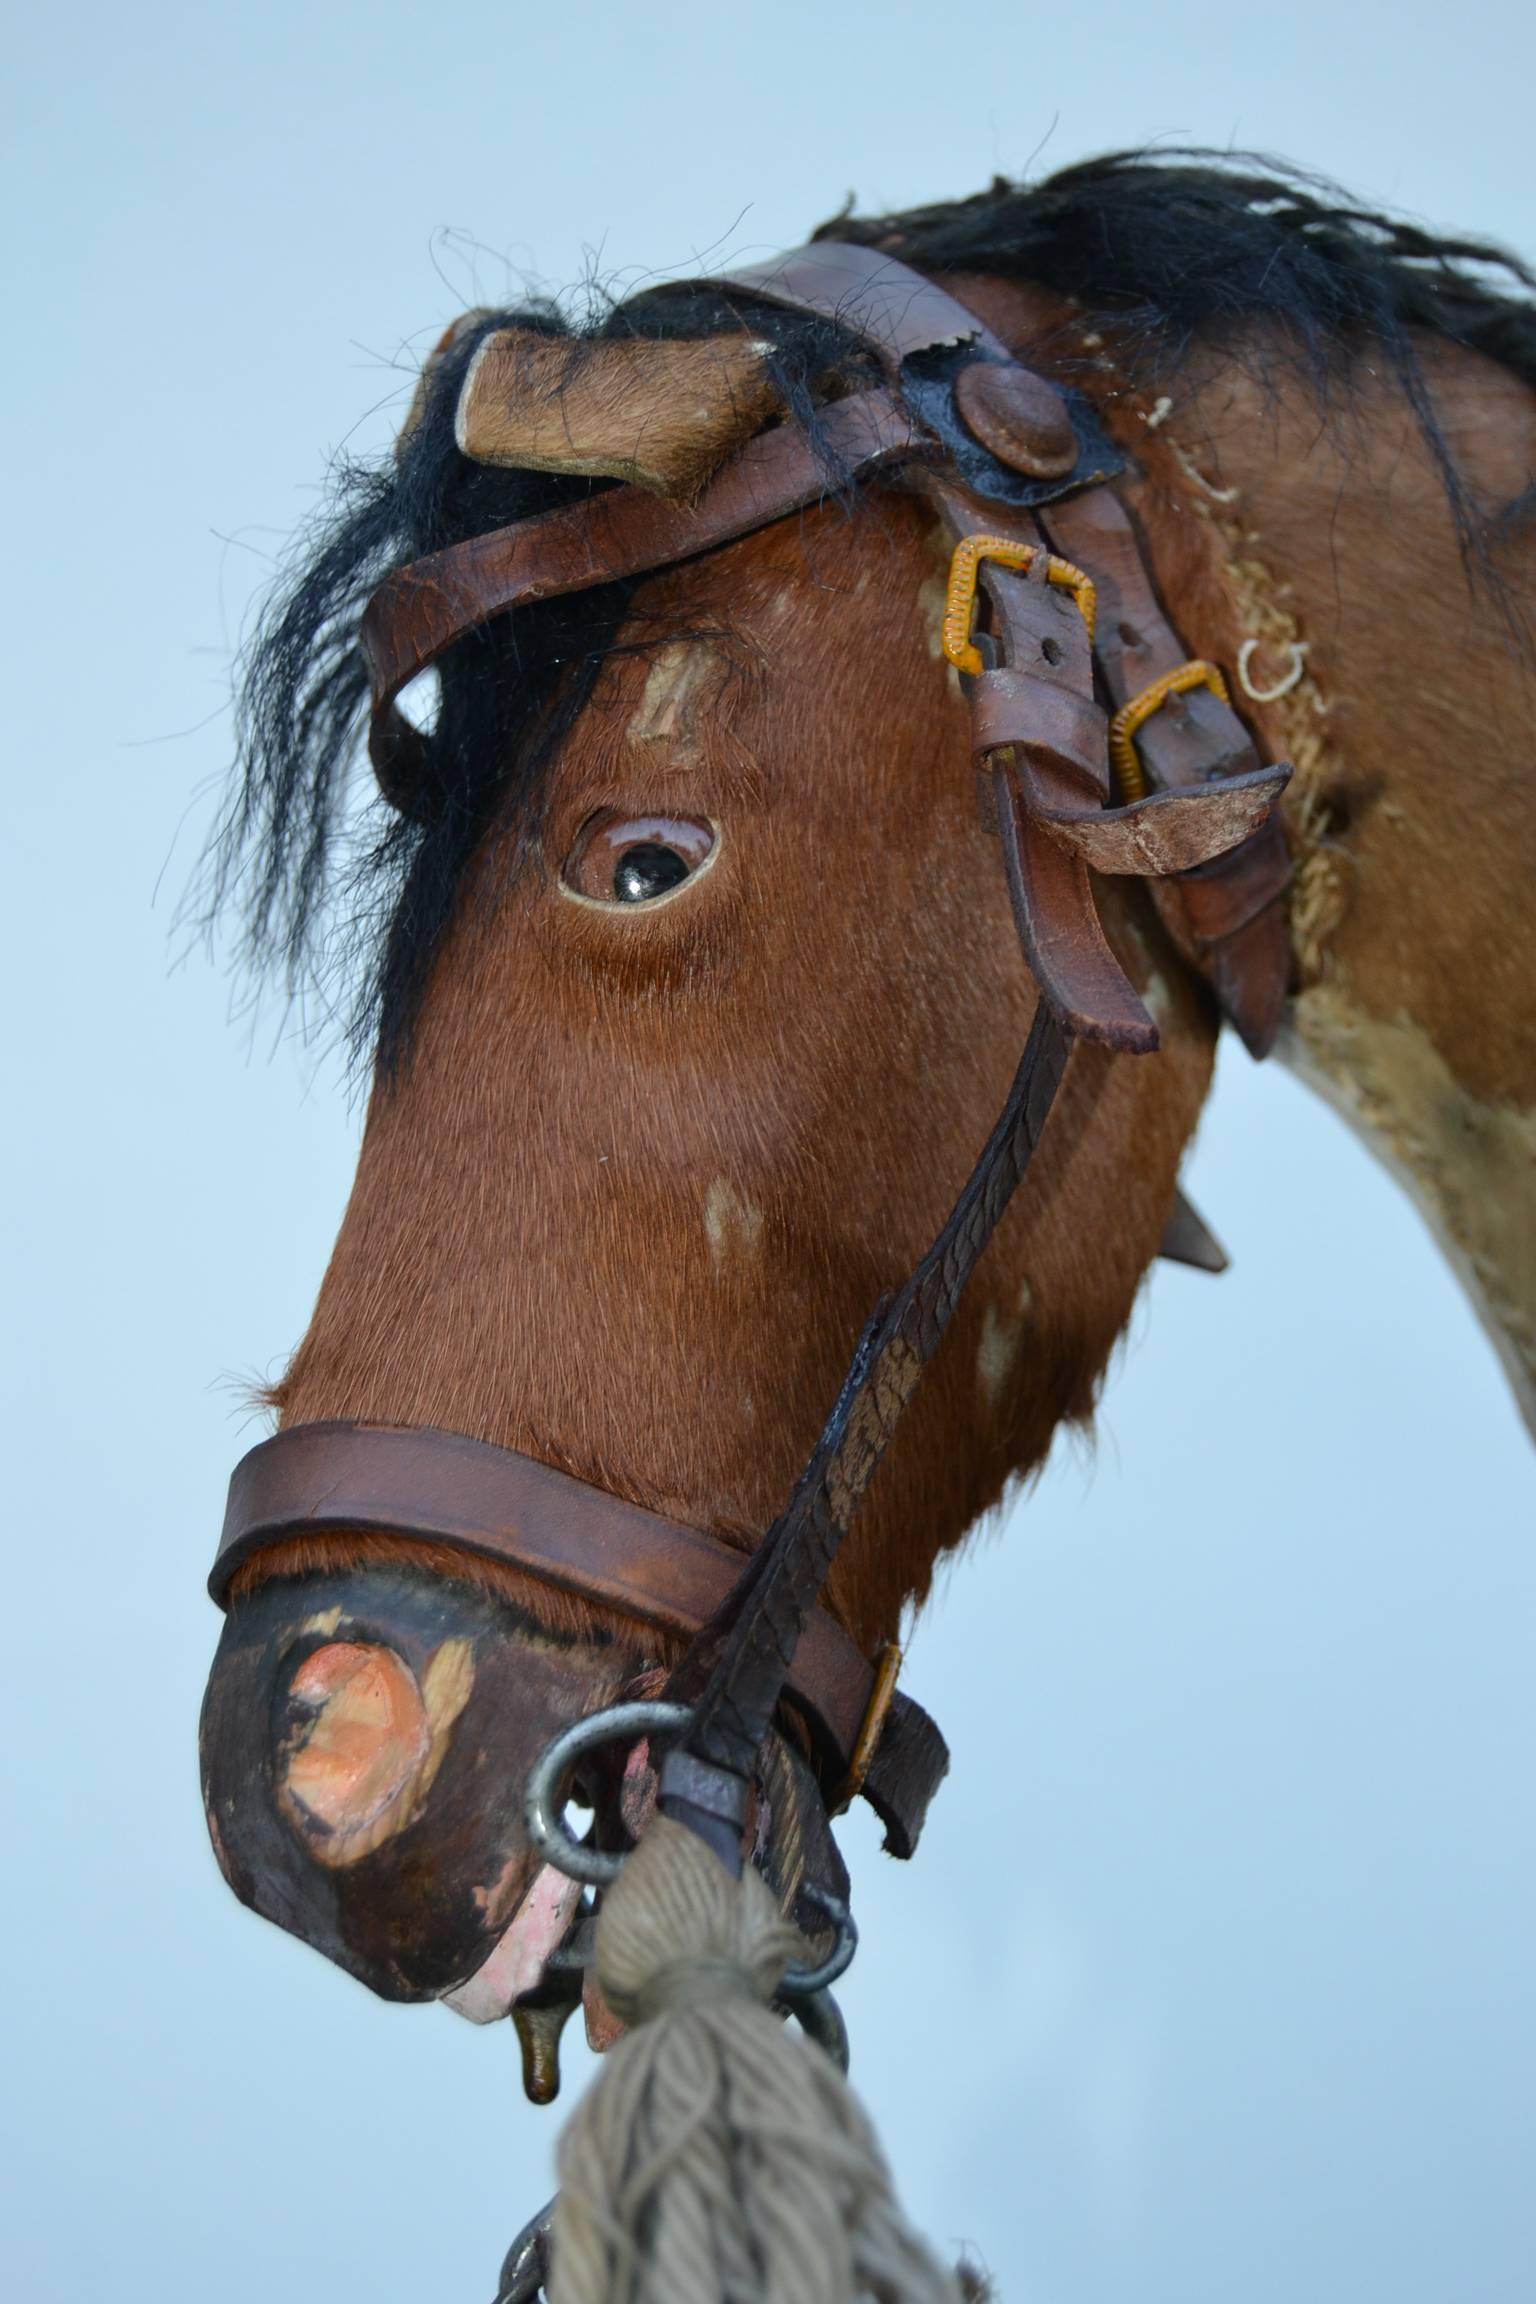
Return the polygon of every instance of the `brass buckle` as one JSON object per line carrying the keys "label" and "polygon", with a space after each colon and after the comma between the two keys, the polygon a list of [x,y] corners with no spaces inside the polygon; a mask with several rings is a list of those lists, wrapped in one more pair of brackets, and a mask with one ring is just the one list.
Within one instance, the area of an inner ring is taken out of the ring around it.
{"label": "brass buckle", "polygon": [[[1031,567],[1041,547],[980,532],[964,536],[956,545],[951,557],[942,628],[942,648],[945,658],[961,672],[974,676],[984,671],[983,660],[970,638],[979,568],[984,559],[1018,570]],[[1094,582],[1074,564],[1054,554],[1046,554],[1047,582],[1071,591],[1092,642],[1095,627],[1096,597]]]}
{"label": "brass buckle", "polygon": [[854,1745],[845,1782],[839,1794],[833,1814],[843,1814],[860,1794],[881,1737],[895,1692],[903,1660],[903,1651],[896,1642],[887,1642],[880,1650],[874,1665],[874,1684]]}
{"label": "brass buckle", "polygon": [[1171,696],[1205,686],[1225,705],[1230,699],[1225,681],[1218,667],[1204,660],[1190,660],[1148,684],[1117,711],[1110,722],[1109,736],[1110,756],[1120,793],[1126,802],[1136,802],[1147,794],[1146,776],[1135,747],[1135,733]]}

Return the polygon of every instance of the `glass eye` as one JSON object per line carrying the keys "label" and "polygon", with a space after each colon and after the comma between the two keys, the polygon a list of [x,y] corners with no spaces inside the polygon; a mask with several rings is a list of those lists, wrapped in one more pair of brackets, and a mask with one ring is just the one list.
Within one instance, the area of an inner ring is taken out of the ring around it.
{"label": "glass eye", "polygon": [[598,903],[629,906],[653,902],[677,890],[708,861],[716,845],[716,831],[707,821],[656,816],[632,817],[607,809],[586,820],[563,866],[561,877],[566,887],[577,895]]}

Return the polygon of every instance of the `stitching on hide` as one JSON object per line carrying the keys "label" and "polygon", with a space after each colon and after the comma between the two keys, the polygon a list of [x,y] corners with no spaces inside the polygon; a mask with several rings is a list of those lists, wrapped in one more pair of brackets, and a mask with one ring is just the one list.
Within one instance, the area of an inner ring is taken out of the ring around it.
{"label": "stitching on hide", "polygon": [[[1195,500],[1192,509],[1218,527],[1228,548],[1222,574],[1245,634],[1288,662],[1295,675],[1280,694],[1263,703],[1264,715],[1279,726],[1281,753],[1293,763],[1293,777],[1281,803],[1293,854],[1294,875],[1289,900],[1291,934],[1302,988],[1321,981],[1328,972],[1328,943],[1348,907],[1350,862],[1345,851],[1329,837],[1333,819],[1333,798],[1344,776],[1344,765],[1326,726],[1332,708],[1311,669],[1308,646],[1298,619],[1282,601],[1286,588],[1252,548],[1261,540],[1232,512],[1222,515]],[[1235,505],[1241,492],[1233,489],[1229,501]]]}

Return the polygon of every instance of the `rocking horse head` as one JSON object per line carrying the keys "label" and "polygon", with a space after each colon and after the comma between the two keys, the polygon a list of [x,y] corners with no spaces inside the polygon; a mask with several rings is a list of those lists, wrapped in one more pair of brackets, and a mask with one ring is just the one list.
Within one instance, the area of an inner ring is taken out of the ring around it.
{"label": "rocking horse head", "polygon": [[[306,963],[336,871],[341,782],[365,716],[382,799],[341,879],[383,912],[366,1021],[378,1059],[356,1184],[308,1332],[272,1398],[282,1429],[238,1473],[215,1588],[229,1611],[204,1715],[206,1798],[216,1849],[237,1893],[394,1999],[452,1995],[481,2016],[538,1995],[576,1901],[528,1833],[523,1787],[550,1738],[602,1705],[655,1692],[730,1619],[738,1573],[782,1515],[874,1307],[900,1293],[933,1241],[963,1266],[922,1346],[854,1369],[838,1448],[816,1475],[842,1543],[793,1658],[775,1778],[758,1782],[758,1856],[785,1890],[828,1867],[822,1811],[867,1774],[898,1851],[907,1853],[943,1756],[915,1708],[890,1703],[892,1643],[942,1555],[1092,1400],[1169,1219],[1224,1011],[1261,1048],[1296,982],[1274,726],[1256,706],[1251,743],[1212,664],[1229,636],[1198,582],[1165,602],[1108,482],[1159,455],[1156,386],[1222,291],[1275,337],[1305,318],[1326,367],[1347,321],[1402,349],[1372,241],[1335,218],[1327,253],[1270,184],[1112,163],[1014,200],[1009,261],[984,246],[991,210],[950,212],[933,286],[920,230],[839,234],[753,276],[646,295],[577,337],[545,311],[473,314],[438,347],[390,472],[366,480],[270,624],[255,656],[228,869],[250,872],[256,945]],[[1017,1198],[983,1165],[988,1224],[970,1241],[963,1192],[1025,1050],[1055,1031],[1054,1105]],[[605,1846],[622,1836],[641,1788],[621,1755],[581,1779]],[[1198,204],[1228,235],[1200,252],[1203,314],[1168,263]],[[869,1411],[881,1443],[838,1507],[847,1432]],[[431,725],[406,719],[399,696],[429,666],[439,688]],[[1099,762],[1114,708],[1118,769]]]}

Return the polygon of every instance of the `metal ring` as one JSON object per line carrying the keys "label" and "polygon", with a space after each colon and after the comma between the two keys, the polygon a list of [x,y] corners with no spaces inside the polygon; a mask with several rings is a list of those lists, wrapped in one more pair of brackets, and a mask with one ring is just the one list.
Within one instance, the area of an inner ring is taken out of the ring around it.
{"label": "metal ring", "polygon": [[[1257,650],[1266,643],[1262,638],[1255,636],[1244,640],[1238,653],[1237,670],[1239,682],[1245,694],[1254,702],[1265,704],[1280,700],[1298,686],[1305,673],[1308,644],[1293,639],[1285,643],[1291,659],[1289,670],[1275,683],[1265,686],[1255,686],[1250,676],[1252,661]],[[1280,642],[1268,643],[1278,648]]]}
{"label": "metal ring", "polygon": [[849,2069],[850,2049],[846,2024],[836,2001],[830,1992],[824,1991],[794,2003],[792,2012],[807,2037],[820,2046],[846,2077]]}
{"label": "metal ring", "polygon": [[[860,1934],[846,1905],[830,1892],[808,1882],[799,1893],[822,1908],[837,1928],[836,1942],[824,1961],[813,1967],[793,1963],[786,1971],[775,1997],[790,2003],[818,1995],[845,1973],[857,1949]],[[580,1915],[560,1947],[546,1958],[545,1973],[580,1972],[591,1964],[593,1955],[593,1909],[588,1906]]]}
{"label": "metal ring", "polygon": [[562,1782],[574,1762],[598,1745],[626,1738],[632,1743],[661,1731],[681,1731],[693,1716],[690,1706],[659,1700],[638,1700],[609,1706],[571,1725],[553,1738],[529,1772],[525,1797],[525,1823],[530,1841],[548,1863],[568,1877],[596,1886],[610,1885],[619,1877],[624,1854],[602,1851],[576,1842],[565,1828],[557,1802]]}
{"label": "metal ring", "polygon": [[548,2240],[556,2202],[552,2198],[525,2225],[511,2244],[503,2261],[494,2304],[534,2304],[542,2293],[548,2274]]}
{"label": "metal ring", "polygon": [[859,1932],[846,1902],[819,1884],[807,1881],[801,1885],[799,1896],[819,1907],[839,1932],[832,1950],[820,1963],[813,1966],[793,1964],[785,1971],[777,1996],[797,2003],[822,1993],[845,1973],[852,1961],[858,1946]]}
{"label": "metal ring", "polygon": [[[553,1738],[530,1770],[525,1797],[525,1823],[530,1840],[543,1858],[566,1876],[593,1886],[609,1886],[618,1878],[625,1854],[603,1851],[576,1842],[566,1829],[556,1804],[563,1780],[574,1762],[601,1743],[623,1739],[633,1742],[661,1731],[681,1731],[693,1716],[689,1706],[657,1700],[639,1700],[607,1707],[571,1725]],[[823,1991],[846,1971],[857,1950],[858,1932],[846,1902],[816,1882],[805,1882],[798,1893],[822,1911],[837,1929],[837,1939],[826,1959],[812,1966],[794,1963],[785,1971],[779,1994],[789,2000],[807,1999]]]}

